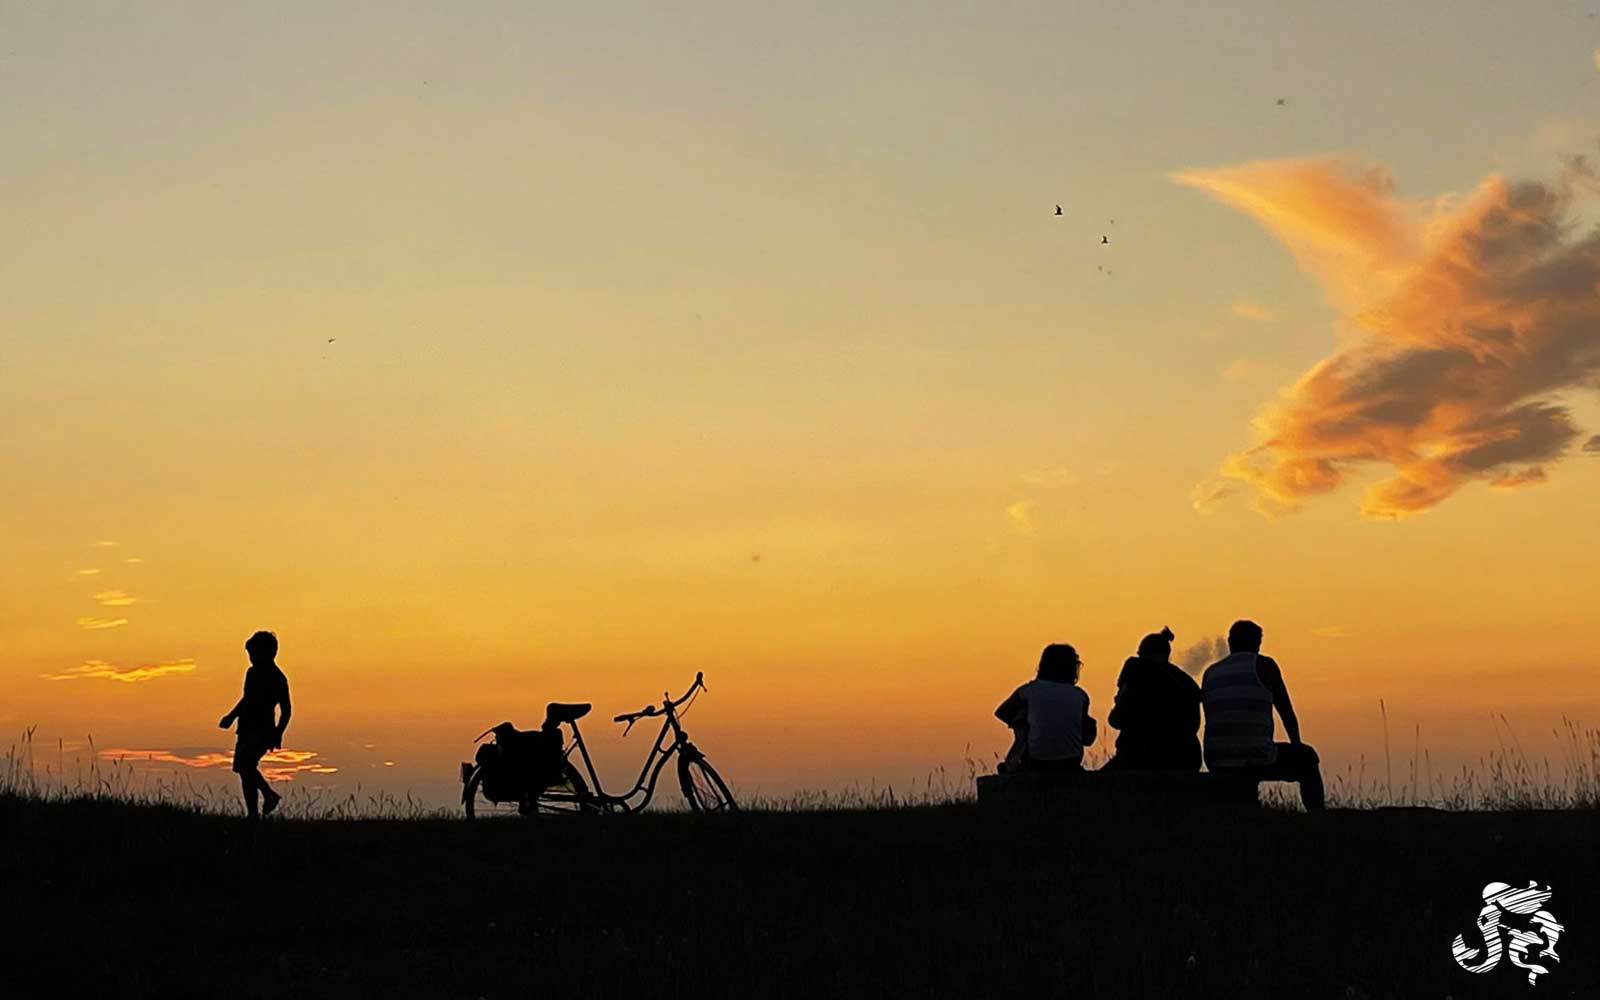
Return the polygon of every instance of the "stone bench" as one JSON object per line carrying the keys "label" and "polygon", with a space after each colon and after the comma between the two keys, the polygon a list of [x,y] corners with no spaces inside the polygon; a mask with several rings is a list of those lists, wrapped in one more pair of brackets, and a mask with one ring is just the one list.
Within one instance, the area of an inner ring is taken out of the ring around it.
{"label": "stone bench", "polygon": [[1044,802],[1069,804],[1076,808],[1122,811],[1162,805],[1219,805],[1259,807],[1258,781],[1246,777],[1209,773],[1115,770],[1073,772],[1027,772],[981,776],[976,779],[978,802],[983,805],[1034,804]]}

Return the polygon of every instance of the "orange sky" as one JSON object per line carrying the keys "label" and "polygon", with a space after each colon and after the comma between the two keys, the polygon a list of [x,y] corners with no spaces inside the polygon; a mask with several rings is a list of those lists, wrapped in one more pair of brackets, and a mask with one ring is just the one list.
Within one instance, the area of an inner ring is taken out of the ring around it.
{"label": "orange sky", "polygon": [[103,748],[160,751],[174,769],[206,764],[231,744],[214,722],[236,699],[250,632],[276,629],[298,706],[282,775],[304,785],[418,790],[442,800],[475,734],[506,717],[533,726],[548,699],[596,701],[590,732],[607,777],[631,776],[647,735],[619,742],[607,719],[708,675],[689,729],[740,790],[905,782],[1005,748],[991,711],[1053,640],[1077,644],[1097,716],[1109,709],[1117,669],[1144,633],[1170,624],[1182,652],[1245,615],[1264,623],[1311,740],[1336,774],[1381,754],[1381,697],[1398,753],[1419,738],[1444,770],[1495,748],[1494,712],[1537,754],[1563,716],[1600,721],[1600,692],[1585,645],[1600,470],[1600,339],[1591,171],[1572,157],[1595,149],[1593,44],[1562,15],[1471,5],[1397,13],[1242,3],[1230,17],[1172,5],[1068,12],[1025,4],[976,16],[957,7],[756,12],[728,6],[539,19],[492,3],[470,13],[292,7],[284,13],[7,13],[16,52],[0,57],[0,205],[16,238],[0,251],[0,416],[3,678],[0,727]]}

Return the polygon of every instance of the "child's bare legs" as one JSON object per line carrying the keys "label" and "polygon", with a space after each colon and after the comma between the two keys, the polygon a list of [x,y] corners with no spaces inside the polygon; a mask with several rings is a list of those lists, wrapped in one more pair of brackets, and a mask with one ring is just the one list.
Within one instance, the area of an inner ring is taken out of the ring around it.
{"label": "child's bare legs", "polygon": [[248,816],[255,819],[258,815],[258,794],[264,801],[264,813],[269,815],[276,809],[281,797],[271,789],[258,767],[253,766],[247,770],[239,772]]}

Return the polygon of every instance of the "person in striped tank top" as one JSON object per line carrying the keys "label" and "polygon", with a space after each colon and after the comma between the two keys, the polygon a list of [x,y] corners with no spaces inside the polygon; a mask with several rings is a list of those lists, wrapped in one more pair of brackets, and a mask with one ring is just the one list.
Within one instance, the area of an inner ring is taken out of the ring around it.
{"label": "person in striped tank top", "polygon": [[[1203,749],[1206,766],[1211,772],[1243,775],[1259,780],[1298,782],[1306,810],[1315,811],[1324,808],[1324,789],[1317,752],[1301,740],[1299,724],[1277,662],[1260,653],[1264,633],[1261,627],[1248,619],[1234,622],[1228,634],[1229,655],[1206,669],[1202,677],[1201,695],[1205,718]],[[1282,719],[1288,742],[1275,741],[1274,707]]]}

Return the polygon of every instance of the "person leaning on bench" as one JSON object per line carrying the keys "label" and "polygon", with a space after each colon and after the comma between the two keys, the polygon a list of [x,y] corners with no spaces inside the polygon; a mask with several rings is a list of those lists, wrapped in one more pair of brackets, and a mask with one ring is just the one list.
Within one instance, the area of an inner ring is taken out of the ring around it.
{"label": "person leaning on bench", "polygon": [[1160,633],[1147,634],[1139,644],[1137,655],[1126,661],[1118,678],[1114,705],[1108,716],[1108,725],[1119,730],[1113,756],[1102,769],[1199,772],[1202,756],[1199,736],[1201,691],[1193,679],[1170,661],[1174,633],[1165,627]]}
{"label": "person leaning on bench", "polygon": [[[1204,760],[1209,771],[1261,780],[1298,782],[1305,809],[1312,812],[1324,808],[1324,790],[1317,752],[1301,741],[1299,725],[1278,665],[1272,658],[1259,654],[1264,634],[1261,627],[1252,621],[1240,620],[1231,625],[1228,636],[1230,655],[1206,668],[1200,686],[1205,717]],[[1280,714],[1289,742],[1275,742],[1273,708]]]}
{"label": "person leaning on bench", "polygon": [[1093,744],[1097,733],[1096,721],[1089,713],[1089,697],[1077,684],[1082,663],[1074,647],[1066,644],[1050,644],[1042,651],[1035,679],[1020,686],[996,709],[995,716],[1014,731],[1014,743],[998,770],[1006,774],[1022,771],[1081,771],[1084,748]]}

